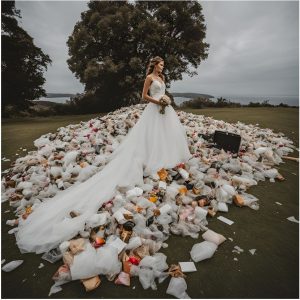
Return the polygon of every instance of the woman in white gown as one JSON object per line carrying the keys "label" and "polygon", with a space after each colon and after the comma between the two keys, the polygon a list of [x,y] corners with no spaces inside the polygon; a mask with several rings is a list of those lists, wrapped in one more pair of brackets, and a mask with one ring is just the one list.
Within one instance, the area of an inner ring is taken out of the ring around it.
{"label": "woman in white gown", "polygon": [[[98,211],[102,204],[113,198],[117,187],[126,186],[134,187],[143,184],[143,176],[147,176],[158,171],[162,168],[172,168],[181,162],[187,162],[192,156],[189,150],[186,133],[173,107],[169,105],[165,107],[165,114],[161,114],[159,100],[165,93],[164,77],[162,73],[164,62],[162,58],[154,57],[149,64],[143,90],[143,98],[149,102],[134,127],[130,129],[126,137],[112,154],[108,158],[108,162],[103,169],[82,183],[77,182],[66,190],[60,191],[52,198],[45,199],[25,220],[20,217],[19,229],[16,235],[17,244],[21,252],[31,252],[42,253],[57,247],[61,242],[69,240],[83,230],[86,220]],[[81,214],[74,218],[70,217],[71,210]],[[150,96],[146,94],[150,91]]]}

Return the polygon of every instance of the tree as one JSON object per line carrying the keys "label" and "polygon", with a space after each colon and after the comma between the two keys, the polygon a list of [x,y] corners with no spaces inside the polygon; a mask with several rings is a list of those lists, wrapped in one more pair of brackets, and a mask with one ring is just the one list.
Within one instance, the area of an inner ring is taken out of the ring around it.
{"label": "tree", "polygon": [[21,18],[20,11],[15,8],[15,1],[1,1],[1,6],[2,10],[1,15],[2,29],[1,33],[2,49],[2,56],[1,69],[2,77],[2,109],[9,105],[12,105],[19,109],[26,109],[32,105],[30,101],[46,95],[45,91],[42,87],[45,82],[45,78],[43,76],[43,68],[47,69],[47,64],[52,62],[49,56],[44,54],[41,49],[35,46],[33,42],[33,39],[25,30],[18,26],[17,17]]}
{"label": "tree", "polygon": [[228,100],[222,97],[218,98],[217,97],[217,101],[216,106],[219,107],[225,107],[229,105],[230,104]]}
{"label": "tree", "polygon": [[125,105],[135,104],[141,102],[141,93],[146,73],[146,66],[150,58],[157,55],[163,57],[165,64],[166,88],[170,87],[171,81],[182,79],[182,74],[187,73],[190,77],[198,73],[194,70],[190,70],[190,66],[197,67],[201,61],[207,58],[209,45],[203,41],[206,35],[206,28],[202,11],[202,7],[197,1],[138,1],[131,3],[124,1],[91,1],[87,4],[89,9],[81,14],[81,20],[77,22],[72,33],[67,42],[70,57],[67,62],[70,69],[85,87],[85,93],[78,102],[85,108],[88,102],[96,109],[100,111],[113,109]]}

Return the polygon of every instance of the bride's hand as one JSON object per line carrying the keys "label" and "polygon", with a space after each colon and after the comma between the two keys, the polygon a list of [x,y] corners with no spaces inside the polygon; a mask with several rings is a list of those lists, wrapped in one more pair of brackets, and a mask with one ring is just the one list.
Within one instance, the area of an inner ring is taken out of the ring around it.
{"label": "bride's hand", "polygon": [[164,96],[162,96],[158,101],[160,102],[158,104],[161,106],[168,106],[168,102],[167,104],[166,102],[162,100]]}
{"label": "bride's hand", "polygon": [[165,96],[164,94],[161,98],[162,101],[168,105],[172,104],[171,103],[171,101],[170,97],[165,94]]}

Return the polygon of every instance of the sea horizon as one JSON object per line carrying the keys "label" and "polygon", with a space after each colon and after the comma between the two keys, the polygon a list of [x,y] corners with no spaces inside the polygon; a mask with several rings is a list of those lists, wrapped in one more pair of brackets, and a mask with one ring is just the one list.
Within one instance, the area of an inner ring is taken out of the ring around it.
{"label": "sea horizon", "polygon": [[[286,104],[290,106],[298,106],[299,108],[299,96],[288,95],[284,96],[272,95],[274,96],[260,96],[254,95],[256,96],[240,95],[215,95],[214,97],[209,99],[216,101],[218,100],[216,99],[222,97],[232,102],[239,103],[245,105],[250,103],[251,102],[257,102],[261,103],[268,100],[269,102],[267,103],[274,105],[278,105],[281,103]],[[39,99],[34,101],[48,101],[58,103],[67,103],[65,102],[71,98],[69,97],[42,97]],[[191,100],[191,98],[181,97],[174,97],[174,102],[178,105],[185,101]]]}

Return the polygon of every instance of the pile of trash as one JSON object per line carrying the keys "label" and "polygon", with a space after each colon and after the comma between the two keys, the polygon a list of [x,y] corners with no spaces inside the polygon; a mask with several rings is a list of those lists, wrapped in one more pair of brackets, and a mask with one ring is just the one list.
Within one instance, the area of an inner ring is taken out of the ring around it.
{"label": "pile of trash", "polygon": [[[143,178],[144,184],[136,187],[119,187],[116,196],[103,204],[96,213],[85,223],[85,229],[68,241],[61,243],[59,247],[44,254],[43,259],[53,262],[63,259],[63,264],[52,277],[55,282],[49,294],[61,291],[61,285],[72,280],[81,280],[87,292],[96,288],[101,284],[100,273],[116,284],[130,286],[130,278],[137,275],[143,288],[157,289],[156,280],[160,283],[171,275],[167,293],[178,298],[189,298],[184,273],[196,270],[192,262],[183,262],[169,267],[166,261],[167,257],[158,251],[167,246],[166,241],[171,234],[191,237],[197,239],[200,231],[205,231],[202,235],[204,241],[194,245],[190,253],[193,261],[198,262],[212,257],[218,246],[226,240],[224,236],[208,229],[208,218],[212,218],[219,212],[228,212],[229,206],[233,204],[242,207],[246,206],[255,210],[259,209],[259,199],[246,192],[249,187],[267,179],[272,182],[285,180],[275,167],[282,162],[282,157],[296,149],[292,142],[281,133],[275,133],[270,129],[262,129],[255,125],[247,125],[241,122],[233,124],[200,115],[178,111],[177,114],[187,133],[189,148],[194,157],[187,162],[183,162],[169,169],[162,169],[151,175]],[[138,104],[119,109],[106,115],[73,125],[58,128],[56,133],[46,133],[33,142],[37,149],[13,162],[10,169],[5,170],[2,179],[2,202],[7,201],[15,210],[16,219],[7,220],[7,224],[15,227],[9,233],[17,232],[19,220],[26,219],[29,215],[45,198],[52,197],[61,190],[65,190],[77,182],[83,182],[101,170],[108,162],[107,158],[115,150],[138,120],[147,104]],[[232,153],[216,148],[212,141],[215,129],[241,135],[240,153]],[[73,210],[69,217],[76,217],[79,213]]]}

